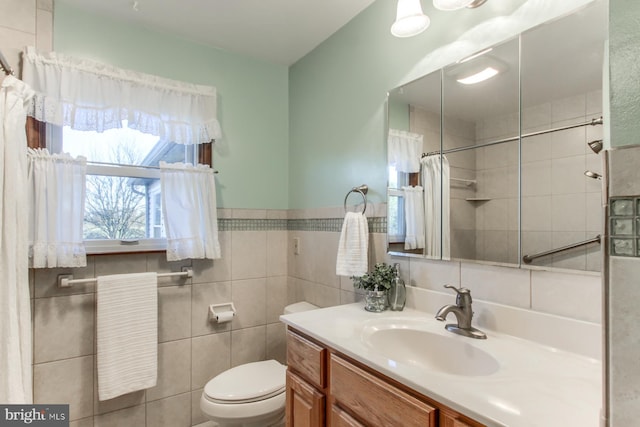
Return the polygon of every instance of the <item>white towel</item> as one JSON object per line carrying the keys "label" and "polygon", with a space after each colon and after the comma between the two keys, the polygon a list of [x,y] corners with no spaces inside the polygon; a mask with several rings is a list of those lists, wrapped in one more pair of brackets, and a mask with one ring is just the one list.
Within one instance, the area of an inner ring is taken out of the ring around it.
{"label": "white towel", "polygon": [[156,386],[157,379],[158,318],[157,297],[157,273],[126,274],[97,277],[97,356],[99,401],[108,400],[124,394]]}
{"label": "white towel", "polygon": [[368,271],[368,225],[366,217],[363,213],[351,212],[347,212],[343,223],[338,247],[336,267],[336,274],[343,276],[362,276]]}

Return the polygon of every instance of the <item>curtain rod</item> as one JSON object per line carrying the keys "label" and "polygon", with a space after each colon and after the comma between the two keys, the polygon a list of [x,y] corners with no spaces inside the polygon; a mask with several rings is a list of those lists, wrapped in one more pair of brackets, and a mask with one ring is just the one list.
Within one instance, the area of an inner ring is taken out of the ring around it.
{"label": "curtain rod", "polygon": [[13,75],[14,73],[13,69],[10,66],[7,60],[0,50],[0,66],[4,71],[6,75]]}
{"label": "curtain rod", "polygon": [[[446,154],[451,153],[490,146],[519,140],[521,138],[536,136],[555,132],[559,131],[572,129],[585,126],[594,126],[603,124],[603,117],[576,124],[558,127],[540,131],[531,132],[520,136],[506,138],[476,145],[448,149],[442,151],[442,154]],[[432,151],[434,152],[423,153],[422,157],[440,154],[440,151]]]}
{"label": "curtain rod", "polygon": [[[129,165],[113,163],[106,162],[92,161],[87,161],[88,166],[89,165],[111,166],[120,167],[124,167],[139,168],[155,170],[160,170],[160,166],[142,165]],[[215,174],[219,174],[217,170],[213,170],[214,175]]]}

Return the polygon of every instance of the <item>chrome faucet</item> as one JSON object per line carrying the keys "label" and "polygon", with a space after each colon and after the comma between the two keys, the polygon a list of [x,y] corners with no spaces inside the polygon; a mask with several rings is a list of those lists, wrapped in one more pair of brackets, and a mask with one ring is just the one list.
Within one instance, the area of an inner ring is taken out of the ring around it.
{"label": "chrome faucet", "polygon": [[449,313],[453,313],[457,320],[457,324],[447,324],[445,327],[448,331],[471,338],[482,339],[488,338],[485,333],[471,326],[471,323],[473,315],[471,294],[469,289],[465,288],[457,288],[451,285],[444,285],[445,288],[452,289],[457,292],[456,301],[456,305],[446,305],[439,309],[435,317],[438,321],[444,321]]}

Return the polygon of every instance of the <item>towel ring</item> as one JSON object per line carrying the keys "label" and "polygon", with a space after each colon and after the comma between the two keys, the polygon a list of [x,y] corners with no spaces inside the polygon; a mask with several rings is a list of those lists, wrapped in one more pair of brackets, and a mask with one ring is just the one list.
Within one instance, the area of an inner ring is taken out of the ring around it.
{"label": "towel ring", "polygon": [[350,194],[354,192],[360,193],[363,199],[364,205],[362,213],[363,214],[365,213],[367,206],[367,199],[366,195],[368,191],[368,185],[364,184],[357,187],[353,187],[346,195],[344,201],[344,206],[345,214],[347,211],[347,200]]}

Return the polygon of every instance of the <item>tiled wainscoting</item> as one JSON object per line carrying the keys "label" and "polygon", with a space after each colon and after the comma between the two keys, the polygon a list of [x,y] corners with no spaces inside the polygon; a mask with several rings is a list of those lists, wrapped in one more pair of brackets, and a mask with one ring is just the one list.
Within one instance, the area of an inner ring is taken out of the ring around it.
{"label": "tiled wainscoting", "polygon": [[[214,261],[166,262],[164,253],[90,256],[87,267],[76,269],[40,269],[31,271],[34,301],[34,401],[44,403],[70,403],[71,426],[166,427],[192,426],[205,421],[199,409],[199,400],[203,387],[210,378],[234,365],[271,358],[285,362],[285,329],[278,319],[288,301],[286,211],[268,211],[220,210],[220,237],[223,259]],[[95,316],[95,284],[74,285],[66,289],[57,289],[56,282],[57,274],[72,273],[76,279],[102,275],[151,271],[161,272],[180,271],[185,264],[193,267],[194,278],[159,278],[159,375],[156,387],[103,402],[97,400]],[[208,307],[211,303],[234,301],[238,314],[230,324],[216,325],[208,320]],[[265,224],[271,224],[271,229],[266,229]]]}

